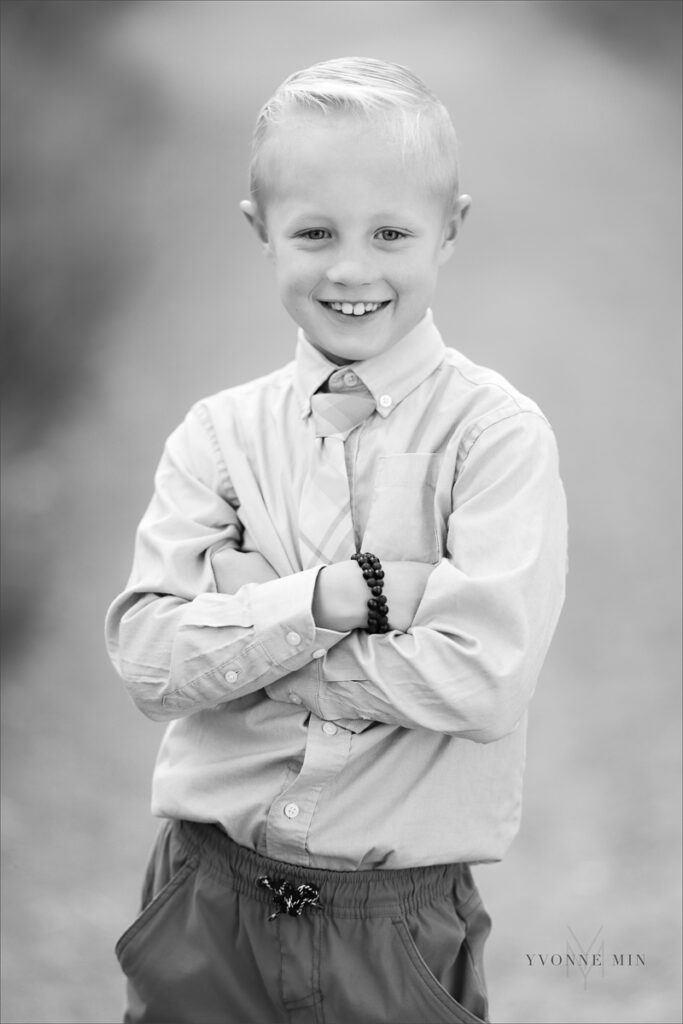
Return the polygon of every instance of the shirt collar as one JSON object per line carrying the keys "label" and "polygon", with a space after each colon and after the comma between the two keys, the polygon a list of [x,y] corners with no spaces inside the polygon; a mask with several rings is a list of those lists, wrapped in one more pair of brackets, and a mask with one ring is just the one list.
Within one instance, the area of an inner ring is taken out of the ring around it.
{"label": "shirt collar", "polygon": [[[365,360],[348,364],[375,398],[377,413],[386,418],[405,397],[428,377],[443,362],[446,348],[433,321],[432,311],[428,309],[424,317],[410,332],[384,352]],[[303,329],[299,329],[295,363],[295,385],[303,416],[310,414],[310,398],[339,366],[329,360],[307,340]]]}

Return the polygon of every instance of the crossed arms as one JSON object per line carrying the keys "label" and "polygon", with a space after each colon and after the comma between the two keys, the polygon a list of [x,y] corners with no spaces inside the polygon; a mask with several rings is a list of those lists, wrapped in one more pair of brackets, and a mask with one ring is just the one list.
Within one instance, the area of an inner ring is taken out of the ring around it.
{"label": "crossed arms", "polygon": [[149,717],[160,720],[182,717],[264,690],[264,699],[288,701],[292,679],[305,707],[324,718],[374,720],[408,728],[424,728],[486,743],[513,730],[530,699],[561,608],[564,593],[566,518],[554,440],[545,420],[535,414],[524,412],[488,427],[472,447],[454,485],[443,555],[435,565],[416,562],[384,562],[392,633],[372,636],[365,632],[367,589],[354,561],[282,575],[270,566],[269,552],[242,552],[239,519],[216,475],[215,458],[197,420],[190,419],[170,438],[159,468],[155,495],[139,529],[134,568],[128,587],[111,607],[106,624],[110,655],[136,703]]}

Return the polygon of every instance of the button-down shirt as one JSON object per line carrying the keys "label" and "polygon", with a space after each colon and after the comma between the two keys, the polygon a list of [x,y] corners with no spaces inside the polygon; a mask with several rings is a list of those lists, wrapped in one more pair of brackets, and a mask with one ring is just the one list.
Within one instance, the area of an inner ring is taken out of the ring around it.
{"label": "button-down shirt", "polygon": [[[152,719],[169,720],[154,772],[152,810],[160,816],[219,823],[236,842],[284,862],[341,870],[500,860],[519,826],[527,709],[563,603],[566,560],[566,509],[553,433],[539,408],[502,378],[444,345],[429,312],[418,326],[386,352],[344,368],[335,367],[299,333],[295,360],[277,372],[198,402],[169,439],[159,466],[153,499],[139,527],[132,576],[107,616],[109,653],[137,705]],[[375,398],[376,410],[346,438],[345,451],[357,545],[385,560],[417,561],[434,565],[410,629],[379,635],[318,629],[310,609],[319,566],[302,571],[298,545],[298,509],[315,441],[309,400],[324,383],[332,390],[357,387],[357,376]],[[246,583],[232,593],[218,592],[217,565],[227,549],[261,553],[278,578]]]}

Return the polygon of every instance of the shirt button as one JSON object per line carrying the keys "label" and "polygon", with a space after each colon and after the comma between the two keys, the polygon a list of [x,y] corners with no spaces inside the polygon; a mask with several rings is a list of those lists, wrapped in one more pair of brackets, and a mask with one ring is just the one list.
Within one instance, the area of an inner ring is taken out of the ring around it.
{"label": "shirt button", "polygon": [[289,699],[291,703],[299,705],[302,704],[302,698],[298,694],[294,692],[289,692]]}
{"label": "shirt button", "polygon": [[293,819],[297,817],[299,813],[299,806],[295,803],[287,803],[284,808],[284,813],[288,818]]}
{"label": "shirt button", "polygon": [[358,379],[356,375],[353,371],[349,371],[344,374],[343,378],[344,384],[348,387],[353,387],[358,383]]}
{"label": "shirt button", "polygon": [[238,673],[233,670],[226,672],[224,677],[227,682],[232,683],[237,681],[238,677]]}
{"label": "shirt button", "polygon": [[336,726],[330,722],[325,722],[322,726],[322,730],[326,735],[331,736],[335,735],[338,731]]}
{"label": "shirt button", "polygon": [[393,401],[392,397],[388,394],[384,394],[380,396],[379,401],[380,406],[384,408],[388,408],[392,405]]}
{"label": "shirt button", "polygon": [[312,658],[317,659],[323,658],[324,657],[326,653],[325,649],[318,649],[312,653]]}
{"label": "shirt button", "polygon": [[301,638],[299,634],[294,631],[290,631],[286,636],[286,642],[292,646],[296,646],[301,643]]}

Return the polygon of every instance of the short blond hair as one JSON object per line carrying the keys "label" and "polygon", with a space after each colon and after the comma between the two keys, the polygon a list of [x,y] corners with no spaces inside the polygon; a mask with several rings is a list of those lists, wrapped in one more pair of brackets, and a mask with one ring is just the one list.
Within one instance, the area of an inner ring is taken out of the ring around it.
{"label": "short blond hair", "polygon": [[456,204],[459,192],[459,178],[456,134],[448,111],[432,91],[410,70],[400,65],[372,58],[348,57],[322,62],[289,75],[259,112],[253,136],[249,180],[251,196],[257,205],[262,188],[260,160],[262,148],[271,126],[282,123],[287,116],[297,112],[354,115],[381,122],[383,128],[395,126],[405,154],[418,154],[426,166],[428,183],[442,192],[450,203]]}

